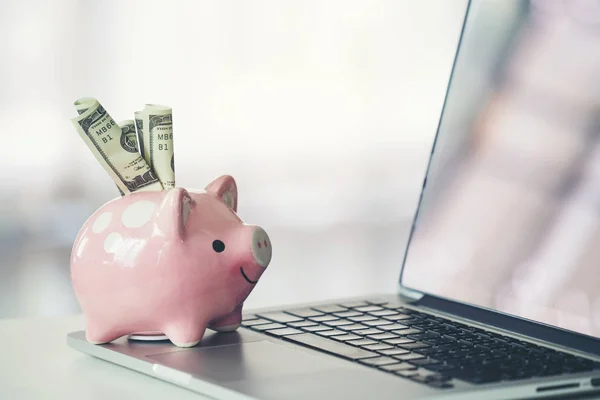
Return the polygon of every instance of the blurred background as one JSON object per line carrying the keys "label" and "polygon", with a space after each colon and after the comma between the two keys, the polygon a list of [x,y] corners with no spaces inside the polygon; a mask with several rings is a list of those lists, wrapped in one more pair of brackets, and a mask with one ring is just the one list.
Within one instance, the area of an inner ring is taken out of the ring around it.
{"label": "blurred background", "polygon": [[438,121],[465,12],[466,1],[298,0],[277,1],[53,0],[3,0],[0,16],[0,125],[3,129],[0,161],[0,317],[50,316],[80,312],[69,282],[69,259],[72,243],[81,225],[96,208],[120,194],[76,132],[69,119],[76,115],[72,102],[83,95],[96,97],[116,120],[130,119],[146,102],[173,106],[177,186],[201,189],[218,175],[231,174],[237,179],[240,195],[239,215],[248,222],[262,225],[270,235],[275,247],[273,262],[248,301],[249,307],[395,290],[408,234]]}

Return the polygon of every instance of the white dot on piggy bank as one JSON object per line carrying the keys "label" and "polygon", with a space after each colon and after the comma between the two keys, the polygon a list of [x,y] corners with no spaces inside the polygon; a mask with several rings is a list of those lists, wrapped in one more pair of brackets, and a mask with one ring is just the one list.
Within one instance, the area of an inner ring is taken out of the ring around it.
{"label": "white dot on piggy bank", "polygon": [[150,221],[154,212],[156,208],[156,204],[150,201],[138,201],[128,206],[126,210],[123,212],[121,220],[125,227],[130,228],[138,228],[143,226]]}
{"label": "white dot on piggy bank", "polygon": [[95,233],[100,233],[104,231],[108,226],[110,223],[112,219],[112,213],[110,212],[104,212],[104,213],[97,217],[92,227],[92,231]]}
{"label": "white dot on piggy bank", "polygon": [[107,236],[104,242],[104,250],[108,253],[114,253],[118,250],[121,245],[123,241],[122,235],[116,232],[113,232]]}

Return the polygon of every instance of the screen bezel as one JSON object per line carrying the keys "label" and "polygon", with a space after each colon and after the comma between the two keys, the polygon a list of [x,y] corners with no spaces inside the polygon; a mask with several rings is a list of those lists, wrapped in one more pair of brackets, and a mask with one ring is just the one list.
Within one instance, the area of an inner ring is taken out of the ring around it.
{"label": "screen bezel", "polygon": [[584,334],[556,326],[510,314],[478,305],[454,300],[409,287],[403,284],[402,280],[409,250],[421,208],[429,174],[430,174],[432,162],[445,113],[457,63],[459,59],[465,32],[471,10],[472,0],[468,0],[466,7],[462,25],[443,103],[439,116],[435,135],[431,149],[421,191],[411,225],[400,271],[399,282],[400,293],[410,293],[416,300],[414,304],[429,307],[454,315],[498,328],[507,330],[561,346],[600,356],[600,338]]}

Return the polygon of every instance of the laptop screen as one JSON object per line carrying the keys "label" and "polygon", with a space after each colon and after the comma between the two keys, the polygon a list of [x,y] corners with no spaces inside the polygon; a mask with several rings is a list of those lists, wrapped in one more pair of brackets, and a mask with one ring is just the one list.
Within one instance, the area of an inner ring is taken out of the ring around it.
{"label": "laptop screen", "polygon": [[600,1],[521,1],[485,0],[471,2],[458,51],[421,201],[407,252],[401,280],[403,286],[448,299],[487,308],[595,337],[600,337]]}

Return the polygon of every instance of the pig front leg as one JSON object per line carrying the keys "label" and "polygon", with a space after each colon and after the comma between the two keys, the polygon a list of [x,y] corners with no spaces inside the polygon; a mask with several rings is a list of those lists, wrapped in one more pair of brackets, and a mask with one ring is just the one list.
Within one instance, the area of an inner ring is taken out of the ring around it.
{"label": "pig front leg", "polygon": [[109,343],[129,333],[125,327],[119,326],[109,326],[109,324],[100,322],[94,319],[92,319],[87,322],[86,333],[86,340],[92,344],[96,344],[97,345]]}
{"label": "pig front leg", "polygon": [[192,347],[198,344],[204,335],[206,328],[206,322],[199,322],[196,320],[190,319],[183,321],[179,321],[168,324],[163,331],[172,343],[178,347]]}
{"label": "pig front leg", "polygon": [[242,305],[238,305],[233,311],[226,315],[210,322],[208,328],[218,332],[231,332],[237,330],[241,324],[242,318]]}

